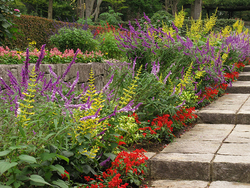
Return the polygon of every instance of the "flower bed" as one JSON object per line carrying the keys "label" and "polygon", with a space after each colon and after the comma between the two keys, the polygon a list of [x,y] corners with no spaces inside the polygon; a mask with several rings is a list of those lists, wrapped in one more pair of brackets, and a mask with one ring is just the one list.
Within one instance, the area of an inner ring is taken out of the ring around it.
{"label": "flower bed", "polygon": [[194,113],[195,109],[206,105],[225,93],[227,86],[237,78],[239,72],[247,62],[247,57],[250,53],[249,34],[242,30],[242,25],[237,21],[234,30],[225,29],[220,33],[206,35],[214,19],[207,20],[209,27],[198,32],[199,21],[196,22],[186,38],[181,37],[178,33],[181,29],[182,11],[174,22],[172,27],[166,26],[162,29],[154,28],[150,23],[150,19],[145,15],[145,25],[137,24],[137,28],[130,26],[129,32],[122,33],[115,38],[119,43],[121,50],[125,51],[130,61],[117,64],[109,62],[111,69],[111,74],[107,83],[100,91],[96,91],[94,72],[91,68],[88,84],[81,85],[80,90],[76,90],[77,84],[81,78],[79,71],[75,69],[75,77],[69,83],[64,80],[74,66],[79,50],[75,53],[73,59],[66,69],[58,75],[52,68],[48,70],[52,79],[45,79],[44,74],[40,67],[46,52],[43,46],[35,65],[30,65],[30,56],[28,48],[25,54],[25,63],[21,71],[20,83],[11,72],[8,72],[9,85],[6,79],[0,78],[1,88],[6,88],[1,91],[0,121],[2,124],[0,130],[1,139],[0,146],[0,185],[7,187],[13,186],[18,187],[50,186],[69,187],[140,187],[147,171],[145,161],[144,150],[136,150],[130,153],[125,152],[125,146],[146,141],[168,143],[174,138],[175,134],[188,124],[193,122],[197,117]]}

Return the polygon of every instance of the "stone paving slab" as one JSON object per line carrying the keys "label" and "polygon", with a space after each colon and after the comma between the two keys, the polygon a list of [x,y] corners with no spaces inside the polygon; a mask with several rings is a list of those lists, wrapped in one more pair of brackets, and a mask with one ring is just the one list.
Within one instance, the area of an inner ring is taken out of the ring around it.
{"label": "stone paving slab", "polygon": [[192,127],[191,131],[187,132],[183,135],[181,137],[182,140],[195,141],[215,141],[222,142],[225,137],[231,132],[234,127],[234,125],[230,124],[198,124],[193,128]]}
{"label": "stone paving slab", "polygon": [[161,153],[192,153],[205,154],[209,153],[214,154],[218,149],[221,144],[221,142],[215,141],[193,141],[178,139],[176,139],[176,140],[163,149]]}
{"label": "stone paving slab", "polygon": [[223,181],[233,181],[237,182],[250,183],[250,161],[249,156],[233,156],[221,155],[217,155],[214,160],[212,164],[212,180],[214,181],[218,180]]}
{"label": "stone paving slab", "polygon": [[246,65],[243,70],[245,72],[250,72],[250,65]]}
{"label": "stone paving slab", "polygon": [[156,180],[158,181],[153,181],[151,186],[149,187],[152,188],[207,188],[207,186],[209,182],[196,180],[191,181],[189,180]]}
{"label": "stone paving slab", "polygon": [[250,143],[223,143],[221,147],[218,152],[219,155],[229,155],[236,156],[234,155],[241,156],[249,156],[250,158]]}
{"label": "stone paving slab", "polygon": [[233,131],[224,142],[227,143],[234,143],[232,142],[241,143],[250,143],[250,126],[248,125],[236,125]]}
{"label": "stone paving slab", "polygon": [[240,109],[238,113],[237,114],[237,124],[250,124],[250,98],[248,98],[248,99]]}
{"label": "stone paving slab", "polygon": [[246,94],[250,93],[250,81],[237,81],[232,83],[232,87],[228,87],[226,91],[228,93],[244,93]]}
{"label": "stone paving slab", "polygon": [[211,188],[250,188],[250,184],[246,183],[231,182],[223,181],[214,181],[216,182],[211,182],[210,186],[208,187]]}
{"label": "stone paving slab", "polygon": [[193,154],[171,153],[160,153],[151,159],[151,178],[154,179],[176,179],[197,180],[202,180],[209,181],[210,177],[210,162],[213,158],[213,154]]}
{"label": "stone paving slab", "polygon": [[241,72],[239,75],[238,81],[249,81],[250,79],[250,72]]}
{"label": "stone paving slab", "polygon": [[197,114],[199,117],[199,121],[205,123],[219,124],[223,123],[230,124],[235,124],[237,119],[236,118],[236,114],[240,109],[242,105],[246,102],[250,95],[248,94],[229,94],[221,97],[217,100],[215,101],[211,104],[198,111]]}

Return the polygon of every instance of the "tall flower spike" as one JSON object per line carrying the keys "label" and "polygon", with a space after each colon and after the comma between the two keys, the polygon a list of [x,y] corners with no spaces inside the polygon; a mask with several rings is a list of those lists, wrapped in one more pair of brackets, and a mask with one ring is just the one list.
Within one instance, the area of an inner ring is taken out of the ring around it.
{"label": "tall flower spike", "polygon": [[44,59],[45,52],[45,48],[46,44],[44,44],[41,49],[40,54],[35,66],[35,72],[38,73],[40,68],[40,64],[41,64],[43,57]]}
{"label": "tall flower spike", "polygon": [[29,74],[28,68],[30,59],[29,58],[29,50],[27,47],[26,54],[26,59],[24,63],[25,63],[24,68],[22,68],[21,77],[22,75],[22,87],[23,85],[26,89],[27,87],[27,81],[29,78],[28,72]]}

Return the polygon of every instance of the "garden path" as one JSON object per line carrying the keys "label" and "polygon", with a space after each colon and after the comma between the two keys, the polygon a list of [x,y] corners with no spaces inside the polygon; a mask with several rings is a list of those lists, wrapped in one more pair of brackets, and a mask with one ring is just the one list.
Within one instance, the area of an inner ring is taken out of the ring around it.
{"label": "garden path", "polygon": [[226,90],[227,94],[197,112],[199,119],[198,123],[190,130],[170,144],[159,153],[145,153],[150,158],[148,162],[150,170],[149,175],[152,180],[151,187],[162,188],[166,187],[177,188],[245,188],[250,187],[250,66],[246,66],[240,76],[237,82],[234,82],[231,87]]}

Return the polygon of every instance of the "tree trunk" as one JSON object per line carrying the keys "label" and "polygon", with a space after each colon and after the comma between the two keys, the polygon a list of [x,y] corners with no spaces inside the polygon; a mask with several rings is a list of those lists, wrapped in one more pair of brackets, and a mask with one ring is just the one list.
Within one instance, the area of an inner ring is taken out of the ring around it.
{"label": "tree trunk", "polygon": [[168,11],[169,5],[169,3],[170,5],[169,0],[165,0],[165,11]]}
{"label": "tree trunk", "polygon": [[92,13],[94,4],[95,2],[95,0],[86,0],[86,4],[85,2],[86,8],[86,15],[85,13],[86,19],[90,17]]}
{"label": "tree trunk", "polygon": [[178,9],[177,11],[177,7],[179,0],[173,0],[172,3],[172,14],[174,17],[176,13],[177,15]]}
{"label": "tree trunk", "polygon": [[191,17],[195,20],[199,19],[202,11],[202,0],[195,0],[194,4],[191,4]]}
{"label": "tree trunk", "polygon": [[100,6],[103,0],[97,0],[97,4],[96,8],[94,12],[91,16],[94,16],[95,18],[95,22],[98,18],[100,10]]}
{"label": "tree trunk", "polygon": [[52,19],[53,5],[53,0],[49,0],[48,13],[48,19]]}

